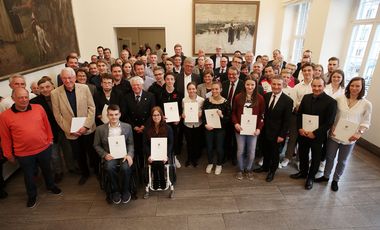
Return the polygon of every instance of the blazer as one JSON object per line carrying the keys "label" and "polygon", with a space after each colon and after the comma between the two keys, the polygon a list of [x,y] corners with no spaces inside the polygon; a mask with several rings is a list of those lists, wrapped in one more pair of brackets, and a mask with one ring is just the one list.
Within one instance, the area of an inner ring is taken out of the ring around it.
{"label": "blazer", "polygon": [[[51,96],[53,112],[55,118],[58,124],[64,132],[67,139],[74,140],[78,138],[70,133],[71,122],[74,115],[73,111],[68,100],[64,86],[63,85],[51,91]],[[83,126],[89,129],[85,135],[90,134],[95,131],[95,106],[93,98],[89,89],[87,85],[75,83],[75,90],[77,110],[77,117],[87,117]]]}
{"label": "blazer", "polygon": [[264,95],[265,105],[264,124],[263,133],[265,138],[269,140],[277,140],[277,137],[281,137],[285,139],[289,130],[289,126],[291,117],[293,104],[293,100],[283,92],[274,106],[272,110],[269,110],[270,100],[273,94],[272,92],[271,92]]}
{"label": "blazer", "polygon": [[228,68],[227,66],[226,69],[224,73],[220,73],[220,66],[218,69],[217,67],[214,71],[214,80],[221,81],[219,82],[223,82],[227,80],[228,80],[227,72]]}
{"label": "blazer", "polygon": [[56,143],[58,142],[58,137],[60,129],[60,128],[55,119],[52,109],[47,102],[45,96],[41,95],[38,95],[38,96],[30,100],[30,103],[33,104],[38,104],[42,106],[46,113],[51,127],[52,131],[54,137],[53,142]]}
{"label": "blazer", "polygon": [[151,110],[156,104],[155,99],[153,94],[149,92],[147,92],[143,90],[141,96],[140,101],[137,103],[135,99],[135,95],[134,92],[129,93],[126,97],[125,101],[126,105],[125,112],[126,110],[126,122],[130,124],[131,124],[132,128],[136,127],[137,126],[145,125],[146,122],[150,116]]}
{"label": "blazer", "polygon": [[330,129],[334,122],[337,110],[337,102],[332,98],[325,93],[323,91],[318,97],[314,98],[313,93],[305,95],[302,100],[297,113],[297,129],[302,129],[302,114],[315,115],[319,115],[319,122],[318,129],[314,130],[313,132],[316,137],[313,141],[320,142],[324,141],[327,137],[327,133],[329,129]]}
{"label": "blazer", "polygon": [[[181,72],[177,77],[175,81],[175,85],[174,86],[179,94],[181,98],[184,98],[185,93],[184,93],[186,89],[185,90],[184,81],[184,72]],[[192,73],[191,76],[191,81],[197,83],[195,84],[199,84],[200,80],[199,75]]]}
{"label": "blazer", "polygon": [[[243,81],[239,79],[234,93],[232,98],[231,99],[231,103],[232,105],[236,96],[237,95],[244,89],[244,85]],[[230,81],[228,80],[222,83],[222,90],[221,94],[224,98],[228,99],[229,88],[230,86]]]}
{"label": "blazer", "polygon": [[[214,71],[216,68],[215,69],[216,65],[216,54],[214,54],[210,56],[210,59],[212,59],[214,64]],[[226,57],[227,59],[227,65],[229,61],[229,60],[228,56],[227,56],[223,54],[222,53],[222,57]]]}
{"label": "blazer", "polygon": [[123,103],[123,97],[121,92],[117,90],[113,89],[112,89],[110,98],[108,101],[107,99],[103,91],[104,90],[100,90],[95,93],[94,98],[95,105],[96,109],[95,116],[96,114],[95,121],[97,126],[103,124],[103,123],[97,116],[101,115],[104,107],[107,103],[107,105],[115,104],[119,106],[122,117],[121,119],[122,121],[125,116],[125,107]]}
{"label": "blazer", "polygon": [[205,83],[201,83],[203,84],[199,84],[197,87],[197,95],[205,99],[206,99],[207,89]]}
{"label": "blazer", "polygon": [[[101,158],[103,158],[110,152],[108,140],[109,132],[109,123],[98,126],[96,129],[93,146],[94,148]],[[134,155],[134,144],[132,128],[129,124],[120,121],[121,135],[124,135],[127,149],[127,155],[131,156],[133,159]]]}

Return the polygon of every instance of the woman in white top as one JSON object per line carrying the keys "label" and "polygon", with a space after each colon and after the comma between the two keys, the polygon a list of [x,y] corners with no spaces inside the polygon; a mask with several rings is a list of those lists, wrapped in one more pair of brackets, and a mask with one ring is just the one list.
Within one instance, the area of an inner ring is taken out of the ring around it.
{"label": "woman in white top", "polygon": [[[331,186],[332,191],[338,191],[338,182],[343,173],[348,158],[352,152],[353,149],[356,142],[370,126],[372,108],[372,104],[364,98],[365,90],[365,82],[363,78],[359,77],[352,78],[345,90],[345,95],[336,98],[338,108],[334,124],[330,132],[330,136],[327,143],[327,148],[326,165],[323,176],[315,180],[315,182],[321,182],[328,181],[332,170],[337,153],[339,151],[338,159]],[[335,132],[339,122],[344,122],[347,121],[356,124],[357,128],[347,140],[343,140],[340,133]]]}
{"label": "woman in white top", "polygon": [[343,71],[339,69],[333,71],[329,80],[325,88],[325,93],[335,99],[340,96],[344,94],[345,91],[344,86],[345,80]]}
{"label": "woman in white top", "polygon": [[[201,120],[202,114],[202,110],[204,99],[196,94],[197,90],[196,89],[196,83],[191,82],[187,84],[187,88],[188,96],[182,99],[182,104],[183,110],[182,117],[184,120],[184,132],[186,140],[187,145],[187,160],[185,165],[187,168],[190,164],[195,168],[198,164],[197,162],[200,156],[201,150],[201,146],[200,146],[202,134],[202,118]],[[188,122],[185,115],[190,113],[187,110],[191,108],[189,103],[196,103],[198,108],[198,114],[197,118],[198,118],[197,122]]]}

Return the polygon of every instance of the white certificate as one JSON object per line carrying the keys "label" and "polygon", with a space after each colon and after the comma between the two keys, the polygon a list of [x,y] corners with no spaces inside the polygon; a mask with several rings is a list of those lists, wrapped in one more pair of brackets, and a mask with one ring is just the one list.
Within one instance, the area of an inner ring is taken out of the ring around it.
{"label": "white certificate", "polygon": [[305,131],[312,132],[317,129],[318,129],[319,125],[319,116],[315,115],[302,114],[302,127]]}
{"label": "white certificate", "polygon": [[151,160],[154,161],[160,161],[167,160],[167,138],[151,138]]}
{"label": "white certificate", "polygon": [[359,124],[343,119],[339,119],[334,131],[335,137],[337,139],[343,142],[349,142],[349,138],[355,134],[358,129],[359,125]]}
{"label": "white certificate", "polygon": [[262,82],[262,86],[264,91],[267,92],[271,92],[272,91],[271,86],[267,81],[263,81],[265,82]]}
{"label": "white certificate", "polygon": [[164,103],[164,110],[166,121],[167,122],[178,122],[180,120],[179,116],[178,103],[176,102],[167,102],[169,103]]}
{"label": "white certificate", "polygon": [[242,131],[240,131],[240,135],[253,135],[256,130],[257,124],[257,115],[246,114],[242,114],[241,117],[241,125]]}
{"label": "white certificate", "polygon": [[101,117],[101,121],[105,124],[109,122],[109,120],[107,116],[107,112],[108,106],[109,105],[105,104],[102,111]]}
{"label": "white certificate", "polygon": [[205,109],[206,123],[209,125],[214,128],[221,128],[221,123],[219,115],[217,113],[217,109],[207,109],[206,111]]}
{"label": "white certificate", "polygon": [[185,120],[183,120],[187,123],[194,123],[199,121],[199,119],[198,112],[199,114],[198,107],[198,103],[196,102],[188,102],[184,103],[184,108]]}
{"label": "white certificate", "polygon": [[78,131],[81,127],[83,127],[85,122],[87,118],[88,117],[73,117],[71,123],[70,133],[74,133]]}
{"label": "white certificate", "polygon": [[108,141],[110,152],[110,153],[114,159],[118,159],[123,158],[127,155],[127,152],[125,140],[125,136],[123,135],[119,136],[114,136],[108,137]]}

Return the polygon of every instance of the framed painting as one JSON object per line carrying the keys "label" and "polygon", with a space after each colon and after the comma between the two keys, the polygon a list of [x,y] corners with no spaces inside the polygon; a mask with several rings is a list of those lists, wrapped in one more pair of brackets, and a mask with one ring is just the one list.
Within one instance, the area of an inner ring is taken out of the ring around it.
{"label": "framed painting", "polygon": [[236,49],[244,53],[249,50],[251,50],[255,53],[260,2],[258,1],[221,1],[199,0],[193,0],[193,53],[196,54],[199,49],[203,49],[207,55],[215,53],[215,48],[218,46],[222,47],[224,54],[233,54]]}
{"label": "framed painting", "polygon": [[79,53],[78,45],[71,0],[0,0],[0,80],[4,80],[14,73],[20,73],[22,74],[34,71],[58,64],[63,63],[67,54],[71,52],[75,52]]}

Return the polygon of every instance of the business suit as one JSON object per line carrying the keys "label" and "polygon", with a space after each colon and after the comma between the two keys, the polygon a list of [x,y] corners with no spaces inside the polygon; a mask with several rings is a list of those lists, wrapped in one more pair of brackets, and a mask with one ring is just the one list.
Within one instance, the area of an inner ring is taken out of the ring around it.
{"label": "business suit", "polygon": [[[175,85],[174,86],[177,91],[182,99],[183,97],[184,99],[185,92],[187,89],[185,87],[184,83],[185,73],[183,72],[181,72],[177,77],[175,81]],[[200,80],[200,79],[199,75],[192,73],[191,76],[191,82],[196,82],[194,83],[199,84]]]}
{"label": "business suit", "polygon": [[[91,135],[94,131],[96,127],[94,122],[95,116],[95,105],[90,91],[87,85],[75,83],[74,90],[75,90],[76,114],[74,112],[71,106],[66,93],[65,86],[63,85],[57,88],[51,92],[52,105],[54,116],[58,124],[64,132],[66,137],[70,142],[72,150],[73,156],[77,158],[82,175],[81,182],[82,180],[86,181],[89,174],[89,169],[87,163],[87,157],[86,153],[88,153],[96,173],[96,164],[98,161],[97,157],[92,149],[92,143],[93,135]],[[71,122],[73,117],[86,117],[86,119],[83,126],[87,128],[87,133],[78,137],[70,133]]]}
{"label": "business suit", "polygon": [[[235,135],[235,129],[233,124],[231,120],[229,120],[227,125],[226,126],[226,136],[225,134],[226,139],[225,143],[226,153],[227,158],[231,159],[233,165],[235,165],[237,160],[236,159],[237,145]],[[233,107],[233,103],[236,96],[237,95],[244,89],[244,85],[243,81],[239,80],[238,81],[234,83],[237,84],[232,96],[229,102],[228,102],[230,105],[232,109]],[[231,84],[229,80],[228,80],[222,83],[222,89],[221,96],[228,100],[228,96],[230,88],[230,84]]]}
{"label": "business suit", "polygon": [[[318,170],[321,158],[321,153],[323,141],[327,136],[328,131],[334,123],[337,107],[336,101],[325,93],[323,92],[318,96],[316,97],[312,94],[308,94],[304,96],[299,107],[297,114],[297,128],[298,130],[302,128],[302,114],[317,115],[319,118],[319,122],[318,129],[312,131],[316,138],[312,139],[299,135],[298,138],[299,147],[300,167],[300,175],[307,176],[307,179],[313,181]],[[309,168],[309,154],[310,148],[312,155],[310,169]]]}
{"label": "business suit", "polygon": [[289,124],[292,111],[292,107],[293,103],[292,99],[284,93],[281,93],[281,95],[275,95],[279,97],[272,109],[270,109],[271,97],[273,101],[273,93],[271,92],[264,95],[265,104],[264,125],[262,136],[263,138],[264,156],[263,169],[268,170],[271,175],[272,179],[278,167],[279,161],[279,155],[280,147],[285,141],[278,143],[277,140],[279,136],[285,140],[289,130]]}
{"label": "business suit", "polygon": [[223,71],[222,73],[221,71],[221,67],[215,69],[214,72],[214,80],[221,82],[223,82],[227,80],[228,80],[227,73],[228,67],[226,66]]}
{"label": "business suit", "polygon": [[125,101],[126,105],[125,112],[126,110],[126,122],[132,126],[133,131],[135,152],[136,157],[137,161],[137,166],[140,171],[140,180],[142,183],[142,174],[144,158],[143,153],[143,133],[139,133],[134,130],[134,128],[143,126],[146,127],[147,122],[150,117],[151,110],[156,104],[155,99],[153,94],[142,90],[141,95],[139,102],[136,102],[135,96],[134,92],[129,93],[126,97]]}
{"label": "business suit", "polygon": [[[212,59],[214,64],[214,71],[216,68],[216,57],[217,59],[216,54],[214,54],[210,56],[210,59]],[[222,55],[221,59],[223,57],[227,58],[227,62],[229,60],[228,56],[227,56],[223,54]]]}
{"label": "business suit", "polygon": [[[104,167],[109,177],[111,184],[111,193],[121,192],[123,197],[128,197],[130,188],[129,187],[130,182],[130,178],[132,171],[127,161],[122,162],[121,159],[112,159],[114,160],[105,161]],[[108,139],[109,135],[109,123],[98,126],[96,129],[93,147],[102,159],[110,152]],[[121,135],[124,135],[127,153],[133,160],[134,154],[134,145],[132,129],[130,125],[124,122],[120,122]],[[120,188],[119,184],[119,177],[121,178],[122,184],[122,188]],[[120,174],[117,170],[117,166],[118,162],[120,165]]]}
{"label": "business suit", "polygon": [[114,104],[118,105],[120,107],[121,117],[122,115],[121,121],[125,116],[125,110],[123,102],[123,97],[121,92],[117,90],[113,89],[112,89],[109,101],[105,95],[103,89],[97,91],[94,96],[94,100],[96,109],[95,115],[96,113],[95,122],[97,126],[104,124],[103,123],[100,118],[97,117],[102,114],[102,112],[105,105],[109,105]]}

